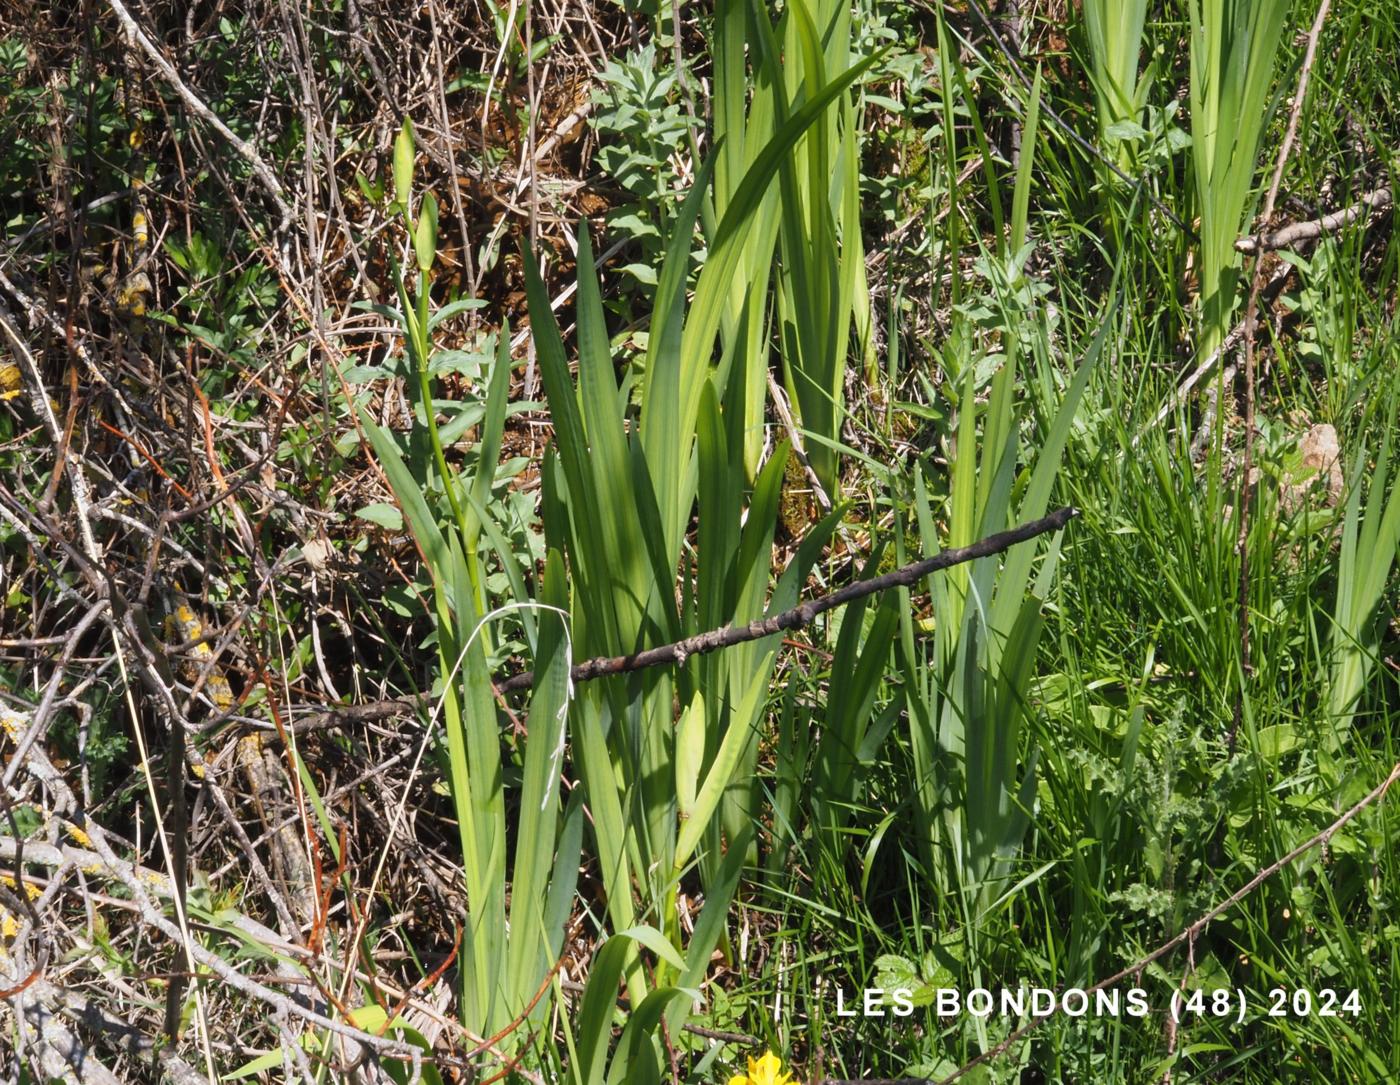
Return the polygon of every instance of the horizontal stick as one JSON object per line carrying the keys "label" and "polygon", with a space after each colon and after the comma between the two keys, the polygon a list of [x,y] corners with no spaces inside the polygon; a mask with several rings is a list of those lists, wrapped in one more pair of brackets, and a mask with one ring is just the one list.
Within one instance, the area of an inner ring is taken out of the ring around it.
{"label": "horizontal stick", "polygon": [[[963,547],[949,549],[886,574],[847,585],[832,593],[803,603],[783,613],[740,626],[727,626],[626,656],[592,658],[571,668],[571,680],[576,683],[664,664],[683,664],[690,655],[702,654],[806,626],[823,613],[862,598],[896,587],[911,587],[930,573],[1005,551],[1014,545],[1064,527],[1080,510],[1065,506],[1046,516],[993,535]],[[502,693],[528,688],[533,684],[533,672],[525,672],[497,685]]]}
{"label": "horizontal stick", "polygon": [[1313,220],[1289,224],[1271,233],[1242,237],[1235,242],[1235,249],[1242,253],[1254,253],[1260,250],[1269,251],[1291,247],[1304,241],[1314,240],[1334,233],[1358,220],[1364,214],[1382,211],[1393,204],[1393,194],[1389,188],[1383,187],[1361,196],[1356,203]]}

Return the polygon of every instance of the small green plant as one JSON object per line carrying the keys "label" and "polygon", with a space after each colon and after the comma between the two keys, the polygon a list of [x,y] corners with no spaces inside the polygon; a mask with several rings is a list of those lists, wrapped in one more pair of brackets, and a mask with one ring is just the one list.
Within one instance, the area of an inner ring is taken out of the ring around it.
{"label": "small green plant", "polygon": [[[1059,561],[1058,534],[1036,571],[1033,547],[1020,547],[1001,560],[982,560],[930,579],[932,638],[917,639],[910,598],[904,594],[897,648],[909,716],[914,830],[929,873],[940,892],[952,895],[962,922],[966,968],[981,975],[986,914],[1010,894],[1008,882],[1036,805],[1037,751],[1027,732],[1045,606]],[[1025,274],[1028,194],[1038,131],[1037,82],[1013,194],[1009,230],[996,252],[981,255],[982,289],[955,305],[955,329],[944,352],[948,471],[940,510],[929,487],[941,474],[926,457],[915,469],[910,503],[922,552],[964,545],[1016,522],[1045,514],[1081,403],[1101,357],[1118,302],[1115,296],[1063,393],[1050,379],[1057,319],[1045,303],[1046,285]],[[1025,381],[1035,413],[1026,418],[1017,402],[1023,368],[1036,376]],[[901,562],[908,542],[903,531],[895,538]]]}
{"label": "small green plant", "polygon": [[[1336,755],[1342,747],[1342,737],[1362,706],[1362,698],[1376,667],[1381,628],[1381,608],[1400,545],[1400,488],[1391,477],[1396,408],[1392,402],[1387,413],[1381,443],[1372,463],[1363,450],[1353,471],[1343,521],[1335,604],[1332,616],[1325,716],[1330,730],[1326,755]],[[1362,503],[1362,477],[1369,477],[1364,510]]]}
{"label": "small green plant", "polygon": [[687,122],[680,105],[676,103],[677,81],[674,70],[660,63],[653,43],[622,58],[611,58],[599,77],[602,87],[595,91],[591,125],[601,138],[597,162],[629,196],[631,201],[611,209],[606,219],[611,233],[635,243],[628,262],[621,267],[643,299],[650,298],[657,284],[657,268],[674,224],[681,196],[679,179],[673,157],[686,140]]}
{"label": "small green plant", "polygon": [[186,242],[169,239],[165,249],[172,263],[185,273],[186,279],[167,313],[152,315],[173,327],[208,351],[214,360],[201,369],[201,382],[206,394],[218,398],[238,379],[240,371],[255,368],[267,315],[277,304],[279,292],[271,270],[261,262],[243,262],[241,267],[235,264],[228,243],[194,230]]}
{"label": "small green plant", "polygon": [[[747,376],[761,360],[741,355],[742,334],[715,365],[711,355],[768,191],[797,143],[864,68],[843,72],[757,147],[715,230],[689,306],[684,307],[693,231],[715,162],[706,161],[677,216],[658,283],[636,423],[618,386],[587,231],[579,232],[578,384],[569,375],[562,337],[532,258],[526,253],[526,280],[535,340],[558,449],[543,465],[546,538],[567,560],[575,643],[580,654],[616,656],[727,624],[740,624],[793,606],[806,574],[837,521],[830,516],[799,548],[775,586],[769,582],[773,535],[786,456],[785,444],[762,466],[746,499]],[[588,684],[579,690],[572,706],[573,759],[586,793],[611,934],[594,960],[570,1050],[570,1068],[577,1085],[608,1079],[659,1083],[665,1059],[659,1036],[664,1021],[674,1042],[693,1007],[712,952],[724,936],[727,911],[743,863],[751,858],[758,791],[754,779],[776,637],[688,661],[674,673],[659,667]],[[699,876],[706,905],[687,939],[676,907],[682,880]],[[608,1035],[619,981],[626,987],[632,1009],[617,1045]],[[765,284],[771,272],[766,265],[748,272]],[[654,967],[643,967],[642,949],[655,955]],[[686,526],[699,513],[693,543]]]}
{"label": "small green plant", "polygon": [[[870,334],[871,316],[861,224],[858,134],[860,112],[851,94],[844,94],[781,168],[780,265],[776,317],[787,391],[810,438],[807,456],[828,495],[839,495],[840,438],[845,416],[847,358],[854,348],[862,363],[872,360]],[[777,119],[785,119],[793,101],[812,98],[852,62],[851,5],[834,0],[793,3],[785,12],[776,33],[760,23],[759,29],[767,78],[778,90],[774,100]]]}

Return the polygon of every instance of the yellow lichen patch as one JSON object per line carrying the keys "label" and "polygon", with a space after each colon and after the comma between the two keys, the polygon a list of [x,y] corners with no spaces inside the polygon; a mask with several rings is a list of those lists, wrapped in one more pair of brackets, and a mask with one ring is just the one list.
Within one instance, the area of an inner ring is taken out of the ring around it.
{"label": "yellow lichen patch", "polygon": [[134,212],[132,222],[133,238],[136,248],[143,252],[149,246],[149,222],[145,212],[139,209]]}
{"label": "yellow lichen patch", "polygon": [[65,825],[66,831],[74,842],[83,847],[88,848],[92,847],[92,841],[88,834],[82,829],[74,825]]}
{"label": "yellow lichen patch", "polygon": [[0,364],[0,401],[7,400],[17,397],[21,391],[22,378],[19,368],[13,363]]}
{"label": "yellow lichen patch", "polygon": [[16,918],[3,908],[0,908],[0,933],[7,939],[13,939],[19,932],[19,924]]}
{"label": "yellow lichen patch", "polygon": [[150,278],[143,272],[137,272],[125,278],[115,292],[114,305],[118,314],[128,319],[135,319],[143,317],[147,310],[147,299],[152,289]]}
{"label": "yellow lichen patch", "polygon": [[18,740],[28,723],[28,719],[24,716],[0,705],[0,728],[13,739]]}
{"label": "yellow lichen patch", "polygon": [[[38,899],[42,895],[42,891],[36,884],[25,882],[23,886],[24,891],[31,901]],[[8,888],[13,889],[17,888],[14,878],[9,875],[0,876],[0,883]]]}
{"label": "yellow lichen patch", "polygon": [[[202,625],[198,618],[188,606],[181,604],[176,606],[175,610],[165,618],[165,632],[168,639],[179,641],[188,641],[201,637],[203,633]],[[192,648],[193,654],[207,656],[210,650],[207,644],[201,643]]]}
{"label": "yellow lichen patch", "polygon": [[[200,639],[204,634],[202,623],[189,606],[180,603],[165,619],[165,634],[167,639],[178,644]],[[221,710],[229,709],[234,703],[232,690],[225,676],[216,668],[211,671],[205,681],[204,688],[210,700]],[[208,643],[201,641],[189,650],[194,661],[188,661],[181,669],[183,678],[192,682],[198,679],[203,667],[198,661],[209,661],[214,655]]]}

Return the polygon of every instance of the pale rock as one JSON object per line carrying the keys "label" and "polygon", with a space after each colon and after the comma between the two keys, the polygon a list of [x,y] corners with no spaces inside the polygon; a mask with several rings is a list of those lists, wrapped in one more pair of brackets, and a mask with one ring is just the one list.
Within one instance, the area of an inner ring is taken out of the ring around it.
{"label": "pale rock", "polygon": [[1281,502],[1285,510],[1292,512],[1301,507],[1308,495],[1315,490],[1321,494],[1323,505],[1334,508],[1341,497],[1344,482],[1339,442],[1334,426],[1325,423],[1311,426],[1299,440],[1297,465],[1282,482]]}

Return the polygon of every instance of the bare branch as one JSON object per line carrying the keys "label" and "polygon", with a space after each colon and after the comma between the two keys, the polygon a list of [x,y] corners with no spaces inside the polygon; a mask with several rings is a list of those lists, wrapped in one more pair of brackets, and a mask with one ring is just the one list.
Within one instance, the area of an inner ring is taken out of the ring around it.
{"label": "bare branch", "polygon": [[[727,626],[627,656],[594,658],[572,667],[571,679],[575,683],[664,664],[683,663],[686,658],[759,639],[810,624],[818,615],[859,599],[896,587],[910,587],[931,573],[1004,551],[1017,544],[1064,527],[1080,510],[1065,506],[1042,518],[993,535],[963,547],[948,550],[880,576],[852,583],[830,594],[803,603],[783,613],[740,626]],[[531,687],[534,672],[524,672],[498,685],[502,693]]]}
{"label": "bare branch", "polygon": [[1290,248],[1302,243],[1336,233],[1368,213],[1378,213],[1392,206],[1394,201],[1392,190],[1387,187],[1381,187],[1360,197],[1355,203],[1314,220],[1290,224],[1270,233],[1246,236],[1236,241],[1235,250],[1246,254]]}

